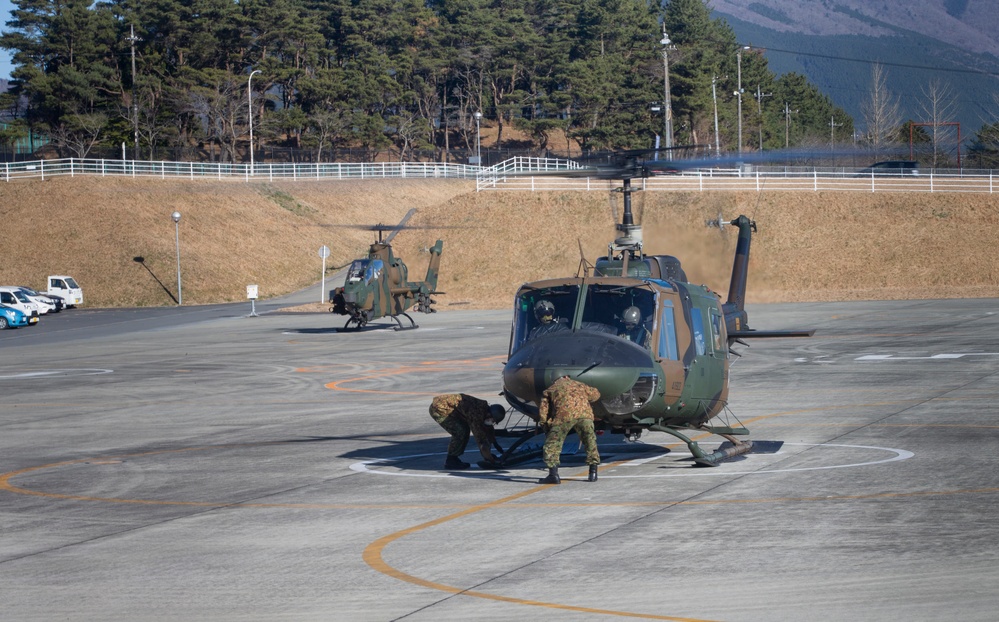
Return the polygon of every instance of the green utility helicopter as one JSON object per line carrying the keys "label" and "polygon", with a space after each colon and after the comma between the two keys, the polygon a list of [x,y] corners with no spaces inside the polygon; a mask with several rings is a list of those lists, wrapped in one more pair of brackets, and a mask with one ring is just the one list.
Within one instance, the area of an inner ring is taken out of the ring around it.
{"label": "green utility helicopter", "polygon": [[[508,427],[496,433],[516,440],[502,452],[500,464],[515,464],[537,456],[537,448],[525,443],[540,432],[535,425],[541,393],[561,376],[569,376],[598,389],[602,398],[593,405],[597,428],[624,435],[633,442],[645,431],[661,431],[685,442],[698,465],[709,466],[752,450],[752,442],[737,439],[749,433],[743,425],[710,425],[710,421],[725,410],[728,402],[730,356],[739,356],[729,346],[753,338],[800,337],[813,335],[812,330],[758,331],[750,328],[744,307],[750,246],[755,223],[743,214],[728,223],[720,219],[708,223],[716,227],[735,226],[739,232],[727,301],[706,286],[689,283],[679,260],[671,255],[644,255],[641,224],[635,224],[631,206],[632,180],[648,177],[662,170],[672,171],[704,165],[704,161],[640,162],[635,156],[624,154],[608,165],[567,170],[551,174],[622,181],[623,221],[616,226],[619,236],[609,246],[608,254],[591,265],[582,259],[577,276],[526,283],[516,293],[509,356],[503,371],[503,394],[510,405],[531,420],[525,425],[508,416]],[[730,441],[708,454],[688,434],[709,433]]]}
{"label": "green utility helicopter", "polygon": [[[354,260],[348,269],[343,286],[329,291],[329,299],[332,313],[350,316],[342,330],[359,330],[373,320],[388,316],[396,322],[395,330],[405,330],[419,327],[405,311],[415,306],[417,312],[434,313],[435,300],[430,296],[443,293],[436,291],[443,241],[438,239],[433,247],[429,249],[430,261],[424,281],[408,282],[408,271],[404,262],[393,254],[390,242],[398,232],[406,228],[405,224],[416,210],[412,208],[397,226],[376,225],[364,228],[378,232],[378,240],[370,245],[367,258]],[[404,326],[399,316],[409,319],[409,326]],[[392,231],[383,241],[381,234],[386,231]]]}

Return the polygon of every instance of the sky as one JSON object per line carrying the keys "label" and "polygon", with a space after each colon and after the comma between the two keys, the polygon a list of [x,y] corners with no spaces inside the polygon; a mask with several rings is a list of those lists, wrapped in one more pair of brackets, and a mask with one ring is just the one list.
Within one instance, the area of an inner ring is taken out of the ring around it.
{"label": "sky", "polygon": [[[12,69],[11,56],[8,50],[0,50],[0,79],[9,79]],[[5,30],[4,24],[11,19],[9,14],[13,8],[11,0],[0,0],[0,30]]]}

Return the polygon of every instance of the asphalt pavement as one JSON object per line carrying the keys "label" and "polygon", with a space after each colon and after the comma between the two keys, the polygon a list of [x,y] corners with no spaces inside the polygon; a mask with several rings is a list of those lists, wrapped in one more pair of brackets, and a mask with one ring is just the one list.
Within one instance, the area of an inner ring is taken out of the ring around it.
{"label": "asphalt pavement", "polygon": [[610,433],[599,437],[603,463],[598,483],[586,482],[582,453],[567,442],[561,486],[537,486],[544,471],[537,459],[504,471],[443,471],[447,435],[426,412],[434,394],[461,391],[497,402],[510,331],[510,311],[452,311],[414,316],[421,328],[395,332],[387,319],[354,333],[338,333],[343,318],[326,313],[290,313],[247,305],[135,310],[70,310],[35,327],[2,332],[0,343],[0,618],[7,620],[574,620],[994,620],[999,582],[999,405],[999,320],[996,299],[755,305],[749,321],[757,329],[816,328],[812,339],[756,340],[732,366],[730,414],[749,427],[758,450],[715,468],[695,468],[685,447],[663,433],[646,434],[634,444]]}

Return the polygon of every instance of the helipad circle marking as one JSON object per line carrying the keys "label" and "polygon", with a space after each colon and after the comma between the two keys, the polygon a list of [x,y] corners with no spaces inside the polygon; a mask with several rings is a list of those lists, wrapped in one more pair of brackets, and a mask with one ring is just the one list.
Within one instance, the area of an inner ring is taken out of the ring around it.
{"label": "helipad circle marking", "polygon": [[[801,443],[785,443],[786,446],[793,446],[858,449],[892,452],[894,456],[882,459],[848,464],[778,469],[766,469],[750,471],[738,471],[711,469],[690,469],[682,472],[638,475],[615,475],[601,473],[601,478],[651,478],[749,475],[796,472],[863,467],[905,460],[913,457],[914,453],[906,450],[883,447],[837,444]],[[445,478],[474,476],[489,479],[504,479],[510,477],[491,470],[475,470],[441,473],[411,473],[380,470],[376,467],[412,459],[445,455],[441,453],[431,453],[370,460],[355,463],[349,466],[351,471],[393,476]]]}
{"label": "helipad circle marking", "polygon": [[99,375],[113,373],[112,369],[87,369],[57,369],[16,373],[10,374],[0,374],[0,380],[5,379],[22,379],[45,378],[56,376],[76,376]]}

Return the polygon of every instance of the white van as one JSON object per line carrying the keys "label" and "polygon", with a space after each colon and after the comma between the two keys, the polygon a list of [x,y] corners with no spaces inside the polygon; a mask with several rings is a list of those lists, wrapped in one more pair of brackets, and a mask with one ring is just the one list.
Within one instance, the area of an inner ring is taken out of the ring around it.
{"label": "white van", "polygon": [[82,289],[72,277],[63,275],[50,275],[47,280],[47,289],[45,293],[49,295],[60,296],[64,301],[66,308],[77,306],[83,304],[83,298]]}
{"label": "white van", "polygon": [[19,287],[4,286],[0,288],[0,303],[19,310],[29,318],[33,317],[37,319],[40,314],[39,306],[30,300],[23,292],[21,292]]}

